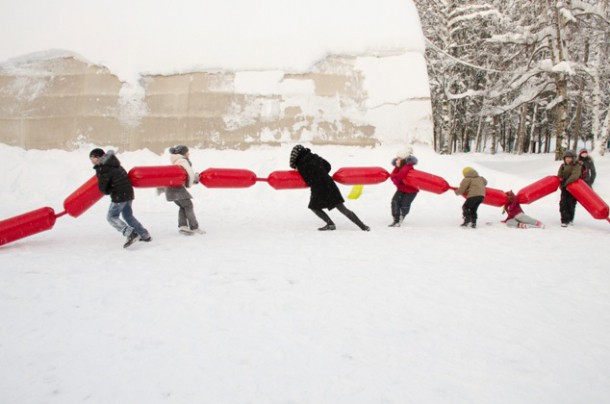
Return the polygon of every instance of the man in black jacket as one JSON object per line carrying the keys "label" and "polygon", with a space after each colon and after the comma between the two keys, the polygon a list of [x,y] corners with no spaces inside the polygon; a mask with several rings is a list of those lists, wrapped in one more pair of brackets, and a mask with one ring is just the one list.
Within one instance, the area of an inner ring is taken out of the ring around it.
{"label": "man in black jacket", "polygon": [[[111,149],[106,153],[101,148],[95,148],[90,153],[90,159],[94,166],[98,182],[98,187],[102,193],[111,196],[111,203],[108,211],[107,218],[108,222],[116,229],[122,233],[127,239],[123,247],[127,247],[139,239],[143,241],[151,241],[151,237],[149,233],[133,215],[132,206],[132,202],[134,198],[134,191],[127,173]],[[119,218],[119,214],[123,216],[124,221]]]}

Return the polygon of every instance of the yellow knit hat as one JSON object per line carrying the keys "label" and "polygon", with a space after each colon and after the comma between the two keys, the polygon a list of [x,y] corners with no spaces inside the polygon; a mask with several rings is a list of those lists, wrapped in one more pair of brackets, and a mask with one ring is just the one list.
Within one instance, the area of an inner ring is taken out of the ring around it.
{"label": "yellow knit hat", "polygon": [[466,176],[471,170],[472,172],[472,168],[470,167],[464,167],[462,171],[463,175],[464,176]]}

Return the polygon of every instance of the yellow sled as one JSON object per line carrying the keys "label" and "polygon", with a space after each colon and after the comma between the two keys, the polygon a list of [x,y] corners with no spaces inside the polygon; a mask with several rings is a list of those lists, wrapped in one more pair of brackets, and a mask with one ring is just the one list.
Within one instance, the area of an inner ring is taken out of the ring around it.
{"label": "yellow sled", "polygon": [[348,199],[352,199],[354,200],[359,198],[363,191],[363,185],[354,185],[351,190],[348,196]]}

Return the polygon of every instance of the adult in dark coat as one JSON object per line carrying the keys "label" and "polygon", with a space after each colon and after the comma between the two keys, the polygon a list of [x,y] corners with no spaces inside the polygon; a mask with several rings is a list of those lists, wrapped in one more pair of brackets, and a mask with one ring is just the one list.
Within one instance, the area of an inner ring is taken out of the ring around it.
{"label": "adult in dark coat", "polygon": [[584,148],[579,151],[578,161],[582,166],[582,172],[581,177],[588,185],[592,187],[596,177],[596,170],[595,165],[592,158],[590,157],[586,148]]}
{"label": "adult in dark coat", "polygon": [[[134,190],[127,173],[111,149],[107,153],[97,147],[90,152],[90,159],[94,166],[98,182],[98,187],[103,194],[110,195],[111,201],[107,216],[107,220],[114,228],[122,233],[127,239],[124,246],[127,247],[139,237],[142,241],[151,241],[151,237],[149,233],[133,215],[132,206],[132,202],[134,198]],[[124,221],[119,218],[119,214],[123,216]]]}
{"label": "adult in dark coat", "polygon": [[311,150],[300,145],[296,145],[291,151],[290,160],[290,167],[297,170],[307,185],[310,187],[311,193],[310,201],[308,207],[319,217],[325,221],[326,225],[318,230],[324,231],[337,229],[334,223],[322,209],[326,209],[331,210],[336,208],[364,231],[371,230],[353,212],[345,207],[343,198],[335,182],[329,174],[331,167],[330,163],[321,157],[311,152]]}

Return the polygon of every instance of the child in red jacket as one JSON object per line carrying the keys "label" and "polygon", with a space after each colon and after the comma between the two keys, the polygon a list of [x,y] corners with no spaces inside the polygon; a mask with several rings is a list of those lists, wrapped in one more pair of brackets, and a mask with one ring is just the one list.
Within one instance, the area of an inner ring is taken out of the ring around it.
{"label": "child in red jacket", "polygon": [[524,228],[543,228],[545,227],[543,223],[525,214],[522,209],[518,200],[518,199],[512,191],[505,192],[508,201],[503,208],[503,212],[508,214],[507,218],[503,221],[508,227]]}
{"label": "child in red jacket", "polygon": [[394,167],[390,177],[397,189],[391,201],[391,213],[394,221],[388,227],[400,227],[405,217],[409,212],[412,203],[420,190],[402,182],[410,170],[412,170],[417,163],[417,158],[413,156],[411,148],[405,148],[397,153],[397,157],[391,161]]}

